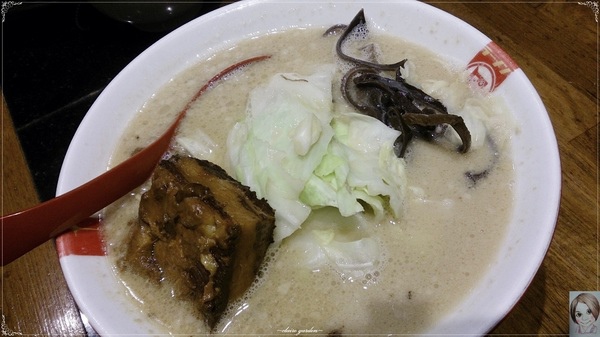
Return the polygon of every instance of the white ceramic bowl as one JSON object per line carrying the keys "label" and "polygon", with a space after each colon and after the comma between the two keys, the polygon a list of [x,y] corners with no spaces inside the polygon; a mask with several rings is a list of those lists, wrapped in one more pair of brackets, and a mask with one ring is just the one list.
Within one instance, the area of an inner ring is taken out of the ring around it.
{"label": "white ceramic bowl", "polygon": [[[345,1],[299,1],[291,2],[250,0],[232,4],[203,16],[179,28],[150,47],[126,67],[101,94],[82,122],[67,153],[60,176],[57,193],[61,194],[104,172],[119,137],[132,117],[149,97],[175,75],[226,45],[256,34],[298,26],[325,26],[348,22],[362,7],[377,28],[424,46],[466,67],[476,54],[490,43],[490,39],[464,22],[444,12],[419,2],[385,1],[375,2]],[[514,164],[516,173],[514,213],[505,239],[492,266],[469,296],[450,314],[435,325],[431,333],[470,335],[484,334],[496,325],[522,296],[541,264],[552,237],[558,210],[560,191],[560,166],[556,140],[546,111],[536,91],[520,69],[515,69],[495,92],[503,97],[522,131],[513,137]],[[117,284],[106,258],[102,256],[69,255],[61,257],[60,262],[70,289],[81,310],[101,335],[124,334],[152,334],[152,325],[140,314],[136,314],[128,300],[119,295]]]}

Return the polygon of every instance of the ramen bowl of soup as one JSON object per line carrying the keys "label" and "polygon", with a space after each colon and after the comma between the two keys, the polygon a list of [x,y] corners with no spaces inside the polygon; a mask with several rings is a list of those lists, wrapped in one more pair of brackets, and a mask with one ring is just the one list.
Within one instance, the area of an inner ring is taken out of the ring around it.
{"label": "ramen bowl of soup", "polygon": [[132,155],[158,137],[182,111],[186,113],[167,155],[190,156],[216,164],[271,205],[276,215],[272,241],[252,284],[240,296],[231,299],[210,328],[194,309],[194,304],[144,276],[121,267],[129,246],[142,195],[149,189],[150,181],[99,213],[100,225],[83,226],[56,239],[62,268],[77,304],[100,335],[209,334],[273,335],[439,334],[482,335],[494,327],[521,298],[542,262],[554,231],[560,192],[560,167],[555,136],[543,103],[521,68],[499,46],[467,23],[421,2],[310,1],[292,3],[250,0],[234,3],[207,14],[175,30],[139,55],[108,85],[84,118],[69,148],[61,171],[57,194],[61,194],[93,178]]}

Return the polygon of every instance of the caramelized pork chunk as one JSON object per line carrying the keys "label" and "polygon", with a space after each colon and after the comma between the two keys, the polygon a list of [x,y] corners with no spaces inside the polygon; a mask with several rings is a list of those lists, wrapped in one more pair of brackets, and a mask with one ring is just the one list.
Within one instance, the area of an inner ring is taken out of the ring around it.
{"label": "caramelized pork chunk", "polygon": [[181,299],[192,301],[198,310],[198,314],[213,328],[229,302],[241,296],[253,282],[269,246],[273,241],[274,211],[264,199],[258,199],[250,189],[232,178],[220,167],[207,161],[181,156],[174,156],[167,160],[161,161],[153,175],[151,188],[141,197],[138,220],[134,221],[127,253],[120,263],[120,267],[142,275],[163,286],[171,287],[173,295]]}

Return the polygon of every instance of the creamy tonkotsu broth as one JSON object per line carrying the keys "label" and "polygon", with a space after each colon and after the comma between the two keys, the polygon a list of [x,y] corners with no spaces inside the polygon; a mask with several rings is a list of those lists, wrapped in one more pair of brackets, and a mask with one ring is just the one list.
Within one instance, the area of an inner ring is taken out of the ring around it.
{"label": "creamy tonkotsu broth", "polygon": [[[455,89],[451,94],[441,98],[450,111],[475,100],[490,114],[490,134],[497,152],[496,159],[486,145],[462,155],[441,145],[417,141],[411,143],[406,165],[408,185],[403,217],[366,224],[380,247],[381,257],[367,273],[341,273],[332,267],[312,268],[307,260],[310,256],[296,240],[305,231],[327,225],[332,221],[355,221],[334,216],[331,210],[315,211],[301,229],[269,252],[259,279],[243,298],[232,304],[216,327],[217,332],[236,334],[313,334],[419,333],[425,331],[469,294],[492,263],[506,230],[512,206],[512,167],[509,143],[510,135],[509,118],[498,101],[471,91],[466,83],[464,74],[423,48],[392,37],[376,36],[383,62],[393,63],[405,58],[409,60],[407,80],[434,95],[443,92],[434,84],[442,81]],[[198,89],[217,72],[243,59],[269,53],[272,58],[251,65],[212,88],[191,108],[179,131],[179,138],[204,139],[210,150],[200,155],[232,172],[225,155],[227,135],[234,124],[244,117],[249,90],[266,82],[274,73],[287,72],[310,74],[324,63],[335,63],[335,36],[322,37],[323,29],[310,28],[274,33],[250,40],[218,53],[176,77],[146,103],[128,128],[113,158],[113,165],[128,157],[161,133]],[[123,291],[157,324],[157,331],[175,334],[195,334],[208,332],[203,322],[195,317],[189,304],[172,298],[166,289],[161,290],[138,276],[117,272],[125,287]],[[136,217],[139,199],[147,185],[105,211],[104,233],[110,259],[114,262],[124,254],[129,227],[128,221]],[[497,162],[486,178],[471,188],[464,176],[465,171],[486,168],[493,161]],[[339,91],[339,83],[334,83],[334,99],[337,109],[348,109]]]}

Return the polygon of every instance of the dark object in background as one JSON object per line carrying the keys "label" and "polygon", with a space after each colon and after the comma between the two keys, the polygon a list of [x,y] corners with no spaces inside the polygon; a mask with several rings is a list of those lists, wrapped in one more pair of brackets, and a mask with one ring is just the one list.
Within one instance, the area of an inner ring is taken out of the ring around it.
{"label": "dark object in background", "polygon": [[172,2],[174,1],[160,3],[154,2],[132,2],[128,1],[119,3],[115,2],[105,3],[97,3],[91,2],[92,6],[108,16],[119,21],[126,22],[143,31],[154,32],[168,31],[176,28],[194,18],[203,6],[203,2]]}
{"label": "dark object in background", "polygon": [[[179,7],[172,7],[173,18],[161,21],[145,22],[141,17],[130,17],[131,24],[111,18],[103,13],[91,3],[38,3],[14,4],[5,14],[3,25],[3,67],[2,90],[26,156],[40,199],[44,201],[54,197],[59,174],[66,151],[77,128],[92,104],[105,87],[127,64],[148,47],[181,24],[219,7],[227,2],[187,3],[190,7],[182,13]],[[152,4],[128,4],[139,6]]]}

